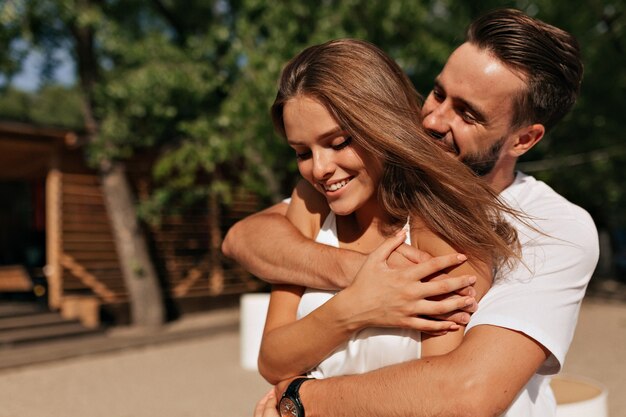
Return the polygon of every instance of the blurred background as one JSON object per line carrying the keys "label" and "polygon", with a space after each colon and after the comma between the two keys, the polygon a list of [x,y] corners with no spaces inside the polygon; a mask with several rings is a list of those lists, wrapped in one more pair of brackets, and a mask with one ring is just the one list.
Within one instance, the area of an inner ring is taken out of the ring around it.
{"label": "blurred background", "polygon": [[256,290],[260,283],[221,257],[219,248],[223,234],[234,221],[287,195],[298,176],[292,152],[272,130],[268,110],[274,97],[278,74],[285,62],[305,46],[340,37],[364,38],[383,48],[401,64],[424,96],[450,53],[462,40],[468,21],[494,7],[514,7],[572,32],[580,41],[586,66],[581,98],[572,113],[525,158],[519,168],[542,179],[591,213],[602,235],[602,257],[597,271],[599,287],[612,291],[626,280],[626,149],[622,97],[626,87],[626,22],[624,2],[601,0],[536,0],[464,2],[455,0],[275,2],[252,0],[142,0],[5,0],[0,3],[0,201],[0,277],[16,286],[27,277],[55,310],[82,297],[95,297],[109,321],[159,322],[139,307],[130,314],[128,300],[138,306],[159,304],[167,321],[218,296]]}
{"label": "blurred background", "polygon": [[513,7],[574,33],[581,45],[586,70],[580,98],[574,110],[520,163],[520,169],[539,178],[591,213],[601,234],[601,259],[588,293],[611,299],[626,300],[626,149],[623,98],[626,87],[626,6],[622,0],[565,0],[467,1],[456,0],[386,1],[324,0],[318,2],[242,0],[0,0],[0,302],[0,345],[14,347],[31,340],[97,331],[107,326],[159,327],[188,313],[235,305],[240,294],[266,289],[262,283],[222,256],[219,249],[224,233],[235,221],[287,196],[298,177],[293,153],[273,131],[268,111],[276,92],[277,79],[282,66],[303,47],[341,37],[363,38],[376,44],[398,61],[424,96],[450,53],[462,40],[467,23],[482,13],[495,7]]}

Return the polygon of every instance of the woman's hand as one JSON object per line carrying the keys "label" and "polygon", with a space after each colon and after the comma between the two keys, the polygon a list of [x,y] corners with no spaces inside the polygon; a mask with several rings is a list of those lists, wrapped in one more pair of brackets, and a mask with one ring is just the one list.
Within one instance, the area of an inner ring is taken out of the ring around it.
{"label": "woman's hand", "polygon": [[[405,236],[403,232],[388,239],[370,254],[351,285],[336,296],[344,298],[343,302],[350,307],[355,329],[367,327],[396,327],[409,328],[437,335],[460,328],[458,324],[449,320],[432,320],[420,316],[439,316],[467,308],[475,310],[476,302],[472,295],[461,296],[454,293],[472,285],[477,278],[472,276],[444,277],[429,281],[424,281],[444,269],[462,264],[466,259],[465,255],[455,254],[433,257],[416,264],[410,259],[411,255],[403,255],[409,261],[407,266],[398,266],[398,259],[390,263],[390,258],[403,243]],[[450,295],[437,301],[428,298]],[[471,290],[466,290],[466,294],[471,294]]]}
{"label": "woman's hand", "polygon": [[256,405],[254,412],[253,417],[279,417],[279,414],[277,410],[277,401],[275,391],[273,387]]}
{"label": "woman's hand", "polygon": [[277,411],[277,407],[279,400],[289,385],[294,379],[303,377],[301,376],[292,377],[279,382],[269,391],[265,395],[262,399],[257,402],[255,408],[253,417],[279,417],[279,413]]}
{"label": "woman's hand", "polygon": [[[424,251],[402,242],[391,254],[387,260],[387,265],[392,269],[403,269],[432,259],[432,255]],[[461,325],[466,325],[469,321],[470,315],[476,311],[478,307],[476,303],[457,310],[441,314],[425,316],[427,318],[445,321],[451,321]],[[476,292],[473,286],[466,286],[452,293],[428,298],[431,300],[439,301],[448,298],[457,298],[463,296],[476,297]],[[441,280],[449,277],[449,275],[443,272],[439,272],[433,276],[430,280]]]}

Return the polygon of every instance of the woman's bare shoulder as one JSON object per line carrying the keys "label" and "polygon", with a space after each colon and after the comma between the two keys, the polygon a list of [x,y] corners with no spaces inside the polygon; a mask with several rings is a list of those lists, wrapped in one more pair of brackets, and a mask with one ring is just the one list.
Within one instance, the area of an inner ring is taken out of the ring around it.
{"label": "woman's bare shoulder", "polygon": [[300,180],[294,189],[289,207],[287,211],[287,217],[306,237],[313,238],[317,235],[324,220],[330,211],[328,204],[324,196],[305,180]]}

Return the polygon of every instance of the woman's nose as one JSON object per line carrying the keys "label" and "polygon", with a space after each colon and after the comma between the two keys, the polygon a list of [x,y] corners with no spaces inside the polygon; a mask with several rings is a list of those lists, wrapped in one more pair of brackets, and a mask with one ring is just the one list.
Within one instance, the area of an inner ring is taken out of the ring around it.
{"label": "woman's nose", "polygon": [[313,175],[316,180],[320,181],[331,177],[335,169],[336,165],[333,158],[332,154],[326,150],[322,151],[313,153]]}

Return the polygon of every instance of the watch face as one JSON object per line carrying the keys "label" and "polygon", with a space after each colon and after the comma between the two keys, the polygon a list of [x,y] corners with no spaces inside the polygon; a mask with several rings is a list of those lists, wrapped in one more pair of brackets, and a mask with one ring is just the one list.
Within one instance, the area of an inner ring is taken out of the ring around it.
{"label": "watch face", "polygon": [[298,407],[291,398],[285,397],[280,400],[279,406],[279,411],[280,417],[300,417],[298,411]]}

